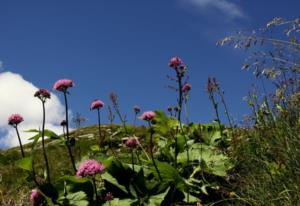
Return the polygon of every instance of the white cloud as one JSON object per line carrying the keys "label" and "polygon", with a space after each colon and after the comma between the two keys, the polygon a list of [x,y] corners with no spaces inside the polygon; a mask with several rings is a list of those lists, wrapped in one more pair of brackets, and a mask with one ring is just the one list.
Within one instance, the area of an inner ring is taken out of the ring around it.
{"label": "white cloud", "polygon": [[181,0],[182,3],[187,3],[196,7],[201,10],[209,9],[213,9],[217,10],[221,12],[227,16],[231,18],[244,18],[245,16],[244,12],[241,9],[238,5],[228,0]]}
{"label": "white cloud", "polygon": [[[24,130],[33,129],[37,129],[41,128],[42,116],[42,108],[41,103],[39,99],[33,96],[35,92],[39,89],[31,83],[23,79],[21,75],[9,72],[0,73],[0,119],[0,133],[4,134],[4,136],[0,137],[0,147],[11,147],[19,145],[15,130],[7,124],[8,118],[11,114],[18,113],[22,115],[24,119],[24,122],[20,123],[19,128],[21,138],[23,143],[29,142],[27,138],[32,136],[32,134],[24,132]],[[55,94],[51,93],[51,98],[46,103],[46,128],[54,131],[61,134],[61,128],[59,124],[64,118],[64,108],[58,98]]]}

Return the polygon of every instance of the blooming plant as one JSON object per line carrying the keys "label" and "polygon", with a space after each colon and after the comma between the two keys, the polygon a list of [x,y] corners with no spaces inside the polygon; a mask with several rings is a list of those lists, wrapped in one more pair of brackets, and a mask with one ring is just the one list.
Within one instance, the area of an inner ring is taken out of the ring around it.
{"label": "blooming plant", "polygon": [[25,156],[23,148],[22,143],[18,129],[18,125],[25,120],[23,118],[20,114],[12,114],[8,119],[8,124],[15,128],[19,142],[20,150],[21,148],[21,153],[22,157],[26,157]]}
{"label": "blooming plant", "polygon": [[93,110],[97,110],[98,119],[98,123],[99,137],[99,147],[101,147],[103,143],[104,139],[102,136],[101,127],[100,111],[100,110],[104,105],[103,101],[102,101],[98,99],[94,100],[91,104],[90,109]]}
{"label": "blooming plant", "polygon": [[45,162],[46,167],[47,179],[48,183],[50,183],[51,182],[50,177],[50,172],[49,163],[45,148],[45,122],[46,114],[45,107],[45,103],[48,98],[49,100],[51,96],[49,91],[46,89],[39,89],[39,90],[35,92],[34,97],[36,97],[40,99],[42,103],[43,114],[42,127],[42,135],[41,133],[42,139],[42,144],[43,154]]}
{"label": "blooming plant", "polygon": [[63,93],[65,102],[65,117],[66,125],[65,123],[66,131],[66,144],[70,158],[72,166],[75,172],[76,171],[77,171],[74,157],[72,153],[71,146],[71,142],[69,132],[69,124],[68,107],[68,103],[67,99],[68,89],[69,88],[73,87],[74,85],[73,81],[68,79],[61,79],[57,81],[56,81],[53,87],[53,89],[54,89]]}

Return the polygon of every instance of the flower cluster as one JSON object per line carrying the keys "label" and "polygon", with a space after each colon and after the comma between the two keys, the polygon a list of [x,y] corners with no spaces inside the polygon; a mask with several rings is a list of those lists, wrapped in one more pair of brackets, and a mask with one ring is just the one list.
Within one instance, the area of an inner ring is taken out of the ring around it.
{"label": "flower cluster", "polygon": [[95,160],[87,160],[82,163],[81,164],[76,174],[76,176],[81,177],[95,177],[96,174],[100,174],[104,172],[105,168],[105,166],[101,163],[100,163]]}
{"label": "flower cluster", "polygon": [[91,104],[90,108],[91,110],[98,109],[102,108],[104,106],[104,102],[98,99],[94,100]]}
{"label": "flower cluster", "polygon": [[138,146],[139,142],[137,138],[135,137],[129,137],[126,142],[126,144],[125,142],[126,147],[131,148],[136,148]]}
{"label": "flower cluster", "polygon": [[216,91],[219,87],[219,86],[215,78],[213,77],[209,77],[208,80],[207,84],[207,88],[206,88],[208,93],[211,93]]}
{"label": "flower cluster", "polygon": [[183,62],[182,61],[179,57],[175,57],[171,58],[171,59],[169,63],[169,66],[173,68],[175,68],[181,66]]}
{"label": "flower cluster", "polygon": [[137,105],[133,107],[134,113],[136,114],[140,113],[141,110],[139,106],[138,107]]}
{"label": "flower cluster", "polygon": [[139,118],[146,121],[150,121],[156,116],[155,112],[151,111],[147,111],[143,113]]}
{"label": "flower cluster", "polygon": [[107,201],[112,201],[114,197],[113,196],[111,192],[110,192],[106,193],[104,200],[105,199]]}
{"label": "flower cluster", "polygon": [[46,89],[39,89],[39,90],[35,92],[34,97],[38,97],[40,99],[44,101],[47,99],[50,99],[51,95],[49,91]]}
{"label": "flower cluster", "polygon": [[53,89],[64,92],[66,92],[67,89],[74,86],[74,84],[72,80],[66,79],[61,79],[56,82],[55,83],[53,87]]}
{"label": "flower cluster", "polygon": [[24,121],[23,117],[19,114],[12,114],[8,119],[8,124],[14,126],[15,126]]}
{"label": "flower cluster", "polygon": [[182,88],[182,92],[184,93],[188,93],[191,89],[192,88],[190,84],[188,83],[184,84],[184,86]]}
{"label": "flower cluster", "polygon": [[44,200],[44,198],[40,192],[36,189],[33,189],[30,196],[30,201],[32,205],[33,206],[37,206],[41,205],[41,204]]}

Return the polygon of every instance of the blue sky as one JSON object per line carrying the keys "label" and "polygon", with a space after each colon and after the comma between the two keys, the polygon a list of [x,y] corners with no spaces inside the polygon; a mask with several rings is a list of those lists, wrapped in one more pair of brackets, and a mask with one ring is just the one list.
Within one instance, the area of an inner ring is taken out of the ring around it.
{"label": "blue sky", "polygon": [[[169,84],[166,75],[172,75],[172,71],[168,66],[169,59],[174,55],[180,56],[189,67],[190,81],[193,86],[189,103],[191,119],[196,122],[210,122],[215,116],[204,89],[207,78],[211,74],[218,79],[226,93],[226,98],[233,116],[240,119],[248,110],[246,103],[242,102],[242,97],[246,95],[253,81],[252,75],[240,69],[246,54],[228,47],[216,47],[216,41],[233,32],[240,29],[252,29],[260,27],[277,15],[287,18],[296,18],[299,14],[300,4],[299,0],[281,0],[271,1],[251,0],[161,0],[143,1],[139,0],[123,1],[112,0],[108,1],[92,0],[88,1],[70,0],[33,1],[1,0],[0,13],[0,59],[3,64],[2,72],[8,71],[22,75],[24,79],[37,87],[52,88],[53,83],[59,78],[69,78],[74,80],[76,87],[71,89],[70,106],[73,113],[80,112],[90,120],[86,124],[92,124],[96,122],[96,114],[89,111],[90,102],[97,97],[109,104],[108,96],[111,91],[117,92],[120,98],[121,110],[128,115],[128,120],[132,119],[132,107],[137,104],[144,110],[164,109],[169,105],[174,105],[176,100],[176,94],[165,87]],[[105,121],[107,113],[104,109],[103,113]]]}

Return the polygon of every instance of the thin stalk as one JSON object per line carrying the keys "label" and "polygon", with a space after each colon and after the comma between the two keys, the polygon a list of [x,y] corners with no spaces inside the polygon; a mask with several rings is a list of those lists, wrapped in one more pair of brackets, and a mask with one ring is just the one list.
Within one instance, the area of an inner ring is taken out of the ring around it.
{"label": "thin stalk", "polygon": [[134,153],[132,148],[131,150],[131,158],[132,164],[133,172],[135,172],[134,165]]}
{"label": "thin stalk", "polygon": [[153,150],[153,134],[154,134],[152,126],[150,122],[151,121],[148,121],[149,125],[150,133],[150,154],[153,165],[154,166],[157,173],[159,177],[160,181],[162,181],[162,178],[157,166],[154,159]]}
{"label": "thin stalk", "polygon": [[[179,123],[180,127],[180,129],[183,133],[183,129],[181,119],[181,115],[183,100],[182,83],[182,75],[177,70],[178,87],[178,96],[179,94],[178,101],[178,107],[179,107],[177,119]],[[183,135],[184,137],[186,152],[187,160],[188,166],[189,164],[189,159],[190,161],[189,155],[187,139],[185,135]],[[176,136],[175,138],[175,160],[176,164],[174,165],[177,165],[177,161],[178,151],[177,147],[178,143]]]}
{"label": "thin stalk", "polygon": [[67,145],[66,143],[68,150],[71,161],[72,166],[75,172],[77,171],[74,158],[72,152],[71,148],[69,144],[69,139],[70,141],[69,134],[69,128],[68,113],[68,106],[67,97],[67,93],[66,91],[62,93],[64,93],[65,106],[66,122],[66,129]]}
{"label": "thin stalk", "polygon": [[46,102],[42,101],[43,113],[42,131],[42,142],[43,154],[46,166],[47,180],[49,184],[51,182],[50,177],[50,172],[48,160],[47,155],[45,149],[45,140],[44,142],[45,136],[44,138],[45,134],[45,103]]}
{"label": "thin stalk", "polygon": [[99,198],[96,186],[96,181],[94,177],[92,180],[95,194],[96,204],[97,206],[100,202],[99,201]]}
{"label": "thin stalk", "polygon": [[24,158],[25,156],[22,144],[21,140],[17,126],[17,124],[15,127],[19,142],[20,146],[21,152],[22,157]]}
{"label": "thin stalk", "polygon": [[99,137],[99,147],[101,147],[103,142],[102,134],[101,129],[101,123],[100,114],[100,110],[101,109],[97,108],[98,119],[98,123]]}
{"label": "thin stalk", "polygon": [[223,137],[224,139],[223,134],[223,130],[221,124],[221,122],[218,109],[218,105],[215,100],[214,95],[213,96],[212,92],[210,92],[209,95],[210,100],[212,101],[213,107],[215,111],[215,113],[217,120],[221,135],[221,139],[224,140]]}
{"label": "thin stalk", "polygon": [[225,93],[218,88],[218,92],[221,98],[221,101],[223,105],[225,110],[225,114],[228,120],[228,122],[230,126],[230,128],[234,129],[233,128],[233,125],[231,121],[231,119],[229,115],[229,111],[227,105],[225,101],[224,94]]}

